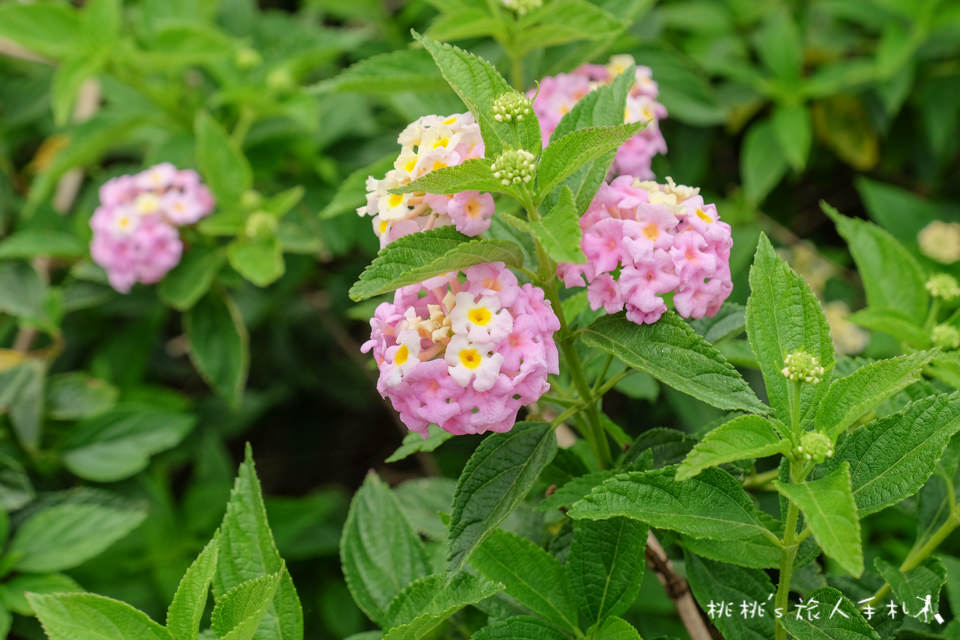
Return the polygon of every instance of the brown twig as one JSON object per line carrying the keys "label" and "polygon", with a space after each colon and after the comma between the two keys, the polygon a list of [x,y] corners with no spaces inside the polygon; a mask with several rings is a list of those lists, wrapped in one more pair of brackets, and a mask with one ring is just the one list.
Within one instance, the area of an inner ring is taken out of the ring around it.
{"label": "brown twig", "polygon": [[648,533],[646,556],[648,563],[655,572],[663,585],[668,596],[673,602],[678,613],[689,635],[692,640],[711,640],[712,637],[685,580],[676,573],[669,558],[651,529]]}

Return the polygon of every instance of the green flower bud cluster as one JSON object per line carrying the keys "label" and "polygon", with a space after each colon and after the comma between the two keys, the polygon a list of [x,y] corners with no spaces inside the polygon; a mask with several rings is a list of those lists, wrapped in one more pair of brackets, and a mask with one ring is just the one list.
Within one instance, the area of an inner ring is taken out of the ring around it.
{"label": "green flower bud cluster", "polygon": [[494,162],[491,167],[494,176],[504,185],[527,183],[531,181],[534,175],[536,166],[534,155],[528,151],[520,149],[521,150],[508,150],[502,153]]}
{"label": "green flower bud cluster", "polygon": [[795,450],[797,456],[806,460],[821,463],[826,459],[834,456],[834,450],[832,441],[825,433],[811,431],[805,433],[801,438],[800,443]]}
{"label": "green flower bud cluster", "polygon": [[247,219],[245,229],[245,234],[248,238],[255,239],[262,239],[271,237],[275,233],[277,226],[277,219],[269,213],[262,211],[257,211]]}
{"label": "green flower bud cluster", "polygon": [[933,276],[927,281],[925,285],[927,289],[933,297],[947,301],[949,301],[960,296],[960,285],[954,277],[948,274],[941,273]]}
{"label": "green flower bud cluster", "polygon": [[524,15],[530,11],[542,7],[542,0],[501,0],[501,4],[519,15]]}
{"label": "green flower bud cluster", "polygon": [[784,366],[781,372],[786,378],[796,381],[802,381],[810,383],[818,383],[822,378],[825,373],[825,369],[820,363],[819,359],[806,351],[798,350],[787,355],[784,359]]}
{"label": "green flower bud cluster", "polygon": [[945,349],[956,349],[960,348],[960,331],[951,325],[941,324],[934,327],[931,333],[931,340],[935,346]]}
{"label": "green flower bud cluster", "polygon": [[496,121],[503,122],[522,121],[524,117],[530,114],[532,109],[532,103],[527,97],[520,93],[515,91],[511,91],[500,95],[494,102],[492,106],[493,116]]}

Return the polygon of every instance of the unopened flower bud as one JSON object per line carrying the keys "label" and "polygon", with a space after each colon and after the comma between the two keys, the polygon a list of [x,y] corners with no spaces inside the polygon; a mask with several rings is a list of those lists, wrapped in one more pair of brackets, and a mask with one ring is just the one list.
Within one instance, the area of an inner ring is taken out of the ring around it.
{"label": "unopened flower bud", "polygon": [[295,85],[295,81],[289,70],[285,68],[277,68],[269,73],[266,80],[267,86],[272,89],[279,92],[284,92],[292,90]]}
{"label": "unopened flower bud", "polygon": [[494,102],[492,106],[493,118],[499,122],[511,122],[515,121],[519,122],[532,112],[532,103],[530,99],[518,92],[514,91],[510,91],[499,96]]}
{"label": "unopened flower bud", "polygon": [[272,215],[266,212],[259,211],[252,214],[247,220],[245,230],[245,234],[248,238],[255,239],[268,238],[275,233],[277,226],[277,219]]}
{"label": "unopened flower bud", "polygon": [[262,201],[262,196],[258,191],[251,189],[246,191],[242,194],[241,203],[244,209],[250,210],[258,207]]}
{"label": "unopened flower bud", "polygon": [[934,327],[931,333],[931,339],[934,345],[941,348],[950,350],[960,348],[960,331],[954,327],[946,324],[942,324]]}
{"label": "unopened flower bud", "polygon": [[239,49],[235,52],[234,61],[237,67],[244,70],[251,69],[261,64],[262,58],[256,50],[248,47],[244,47]]}
{"label": "unopened flower bud", "polygon": [[945,273],[941,273],[933,276],[927,281],[925,285],[927,289],[933,297],[947,301],[952,300],[960,295],[960,286],[954,277]]}
{"label": "unopened flower bud", "polygon": [[780,371],[785,377],[791,380],[812,383],[818,383],[826,371],[817,357],[802,350],[798,350],[787,355],[784,359],[784,368]]}
{"label": "unopened flower bud", "polygon": [[502,5],[520,15],[524,15],[530,11],[542,7],[542,0],[501,0]]}
{"label": "unopened flower bud", "polygon": [[535,156],[527,150],[520,150],[508,150],[502,153],[494,162],[491,167],[494,176],[504,185],[528,183],[532,180],[535,172]]}
{"label": "unopened flower bud", "polygon": [[796,454],[800,457],[806,460],[811,460],[817,463],[821,463],[826,459],[834,456],[834,450],[832,441],[826,434],[819,432],[812,431],[804,433],[801,438],[800,443],[796,449]]}
{"label": "unopened flower bud", "polygon": [[960,223],[951,223],[935,220],[922,229],[917,236],[917,240],[921,253],[928,257],[945,264],[950,264],[960,260]]}

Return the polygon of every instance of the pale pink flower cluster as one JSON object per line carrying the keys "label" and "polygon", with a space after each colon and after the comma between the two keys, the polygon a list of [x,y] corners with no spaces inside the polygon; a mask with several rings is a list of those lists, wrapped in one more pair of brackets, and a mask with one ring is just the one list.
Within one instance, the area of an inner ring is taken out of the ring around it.
{"label": "pale pink flower cluster", "polygon": [[395,291],[394,301],[380,304],[371,320],[371,339],[362,346],[363,352],[372,351],[380,371],[378,390],[399,413],[405,425],[426,437],[430,423],[456,435],[510,430],[522,405],[533,403],[550,388],[546,376],[559,373],[557,348],[552,336],[561,326],[542,290],[530,284],[519,285],[516,276],[501,263],[487,263],[442,275]]}
{"label": "pale pink flower cluster", "polygon": [[[651,163],[653,156],[667,152],[667,145],[657,123],[668,115],[665,107],[656,101],[659,86],[652,80],[652,73],[649,67],[636,67],[636,81],[627,97],[624,123],[631,123],[643,121],[648,123],[644,129],[621,146],[618,151],[611,170],[613,175],[628,174],[647,179],[652,178]],[[630,55],[618,55],[612,57],[606,66],[586,64],[582,65],[570,73],[542,78],[538,90],[531,90],[527,96],[534,98],[533,107],[540,123],[543,145],[546,146],[562,118],[582,98],[597,87],[611,83],[615,77],[635,63]]]}
{"label": "pale pink flower cluster", "polygon": [[615,313],[625,308],[628,319],[639,324],[656,322],[667,309],[663,295],[673,291],[673,306],[681,316],[696,318],[714,315],[733,288],[728,260],[732,246],[731,227],[719,219],[715,205],[704,203],[698,189],[677,185],[668,177],[667,184],[643,181],[630,176],[620,176],[608,184],[602,185],[592,203],[580,219],[582,232],[581,247],[588,260],[585,264],[561,263],[557,272],[567,287],[587,286],[588,299],[592,309],[604,308],[607,313]]}
{"label": "pale pink flower cluster", "polygon": [[452,224],[462,233],[469,236],[478,235],[488,228],[494,212],[494,201],[491,194],[472,191],[444,195],[419,193],[393,194],[390,190],[403,186],[437,169],[458,165],[467,160],[484,156],[484,146],[479,126],[470,112],[445,116],[427,115],[407,126],[397,139],[402,149],[392,168],[382,180],[372,176],[367,179],[367,204],[357,209],[359,215],[373,216],[373,227],[382,247],[400,237],[420,231]]}
{"label": "pale pink flower cluster", "polygon": [[156,283],[179,262],[183,248],[177,227],[194,223],[211,212],[214,206],[214,198],[195,171],[176,169],[172,164],[162,163],[135,175],[124,175],[110,180],[100,187],[100,203],[89,222],[92,229],[91,254],[94,260],[106,270],[111,287],[126,294],[136,282]]}

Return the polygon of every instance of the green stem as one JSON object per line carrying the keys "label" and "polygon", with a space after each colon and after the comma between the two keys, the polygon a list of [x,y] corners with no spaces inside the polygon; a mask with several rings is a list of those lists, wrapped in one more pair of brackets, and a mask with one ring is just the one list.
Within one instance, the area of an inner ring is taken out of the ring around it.
{"label": "green stem", "polygon": [[[788,504],[779,570],[779,582],[775,599],[775,609],[779,609],[785,616],[788,607],[790,586],[794,567],[794,563],[799,545],[796,536],[796,531],[799,514],[798,508],[791,500]],[[786,640],[786,628],[781,624],[777,624],[775,632],[775,640]],[[794,462],[790,462],[791,481],[794,482]]]}
{"label": "green stem", "polygon": [[[952,504],[951,512],[946,522],[932,534],[930,538],[919,547],[914,547],[904,560],[899,569],[902,574],[915,568],[925,560],[960,524],[960,514]],[[873,595],[873,600],[878,600],[887,594],[890,590],[890,584],[886,583]]]}
{"label": "green stem", "polygon": [[231,140],[237,148],[241,148],[248,132],[255,119],[255,114],[250,108],[243,108],[240,113],[238,120],[231,134]]}
{"label": "green stem", "polygon": [[776,480],[779,475],[779,469],[773,469],[766,472],[760,473],[756,473],[746,478],[743,483],[744,489],[767,489],[772,481]]}
{"label": "green stem", "polygon": [[522,92],[524,91],[524,80],[523,57],[522,55],[515,55],[511,53],[511,82],[516,90]]}
{"label": "green stem", "polygon": [[610,353],[607,357],[602,369],[600,373],[595,382],[592,392],[594,397],[597,397],[597,392],[604,380],[611,364],[614,356]]}
{"label": "green stem", "polygon": [[593,399],[591,390],[584,374],[581,361],[574,345],[566,340],[562,340],[559,345],[571,377],[584,403],[587,417],[588,428],[584,435],[590,443],[598,458],[601,468],[608,468],[613,464],[612,456],[606,434],[600,419],[597,402]]}
{"label": "green stem", "polygon": [[802,386],[802,381],[792,380],[788,382],[788,398],[790,406],[791,430],[791,436],[794,444],[799,443],[800,411],[800,406]]}

